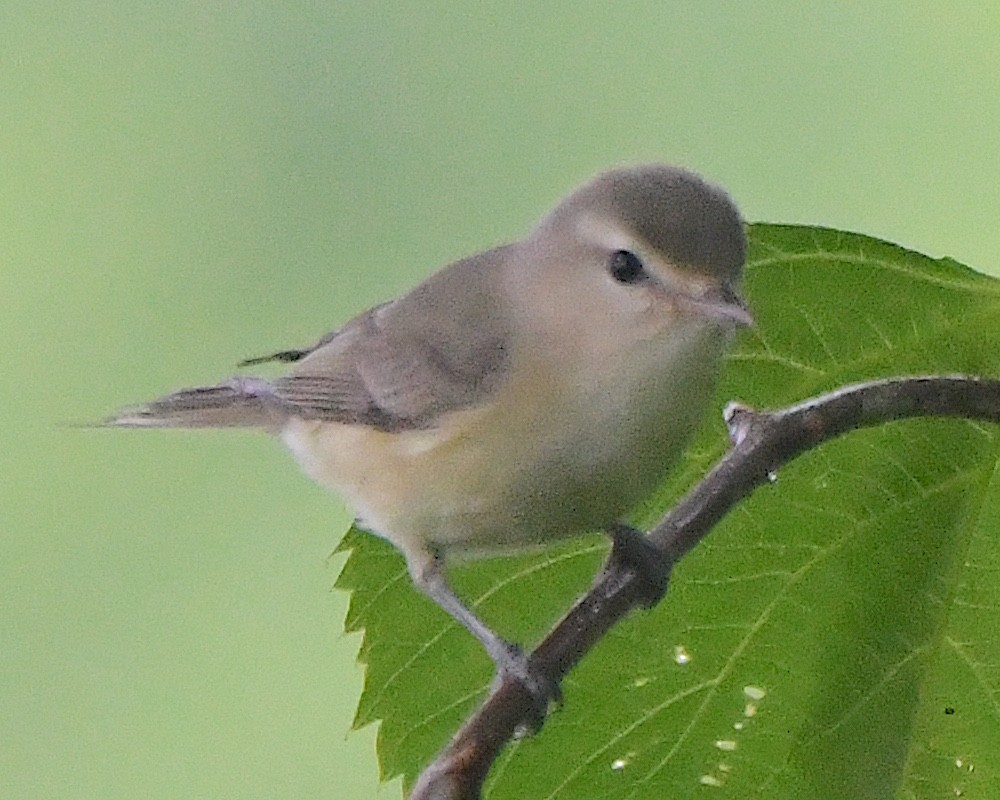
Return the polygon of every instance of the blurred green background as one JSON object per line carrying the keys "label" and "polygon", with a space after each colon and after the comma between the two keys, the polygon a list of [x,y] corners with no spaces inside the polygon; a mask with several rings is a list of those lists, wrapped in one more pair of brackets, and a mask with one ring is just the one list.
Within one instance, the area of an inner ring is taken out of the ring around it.
{"label": "blurred green background", "polygon": [[399,785],[378,788],[373,729],[347,734],[363,674],[354,661],[359,638],[341,633],[347,596],[329,590],[343,557],[328,558],[350,520],[338,502],[303,478],[278,443],[245,433],[138,433],[78,429],[123,404],[231,374],[238,359],[308,342],[362,308],[409,286],[447,260],[521,234],[559,195],[607,164],[655,158],[691,166],[728,187],[750,220],[816,223],[860,231],[1000,274],[1000,7],[993,1],[817,4],[629,3],[327,3],[306,2],[50,3],[13,0],[0,13],[0,422],[0,798],[397,798]]}

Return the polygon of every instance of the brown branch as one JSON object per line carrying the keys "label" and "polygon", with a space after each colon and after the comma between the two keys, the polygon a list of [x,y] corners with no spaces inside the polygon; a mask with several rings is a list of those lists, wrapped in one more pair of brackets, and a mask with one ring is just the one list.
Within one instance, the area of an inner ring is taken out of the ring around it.
{"label": "brown branch", "polygon": [[[703,479],[659,521],[647,537],[673,564],[691,550],[723,516],[758,487],[769,482],[784,464],[822,443],[854,429],[873,426],[900,419],[925,416],[948,416],[1000,423],[1000,381],[959,375],[887,379],[849,386],[778,411],[760,412],[732,403],[724,413],[734,446]],[[478,800],[484,779],[503,747],[532,721],[535,708],[532,699],[521,683],[511,680],[500,683],[419,778],[410,800]],[[637,575],[628,567],[610,561],[588,593],[579,600],[530,655],[530,667],[543,681],[555,684],[616,624],[642,602],[643,587]]]}

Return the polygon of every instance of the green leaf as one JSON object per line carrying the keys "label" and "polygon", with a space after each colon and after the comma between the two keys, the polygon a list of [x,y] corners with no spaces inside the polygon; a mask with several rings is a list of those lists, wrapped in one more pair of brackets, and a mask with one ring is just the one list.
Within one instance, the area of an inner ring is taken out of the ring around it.
{"label": "green leaf", "polygon": [[[901,422],[853,433],[806,454],[728,516],[678,568],[664,603],[621,624],[564,682],[565,706],[551,716],[541,734],[510,747],[489,777],[487,797],[500,798],[879,798],[983,797],[1000,783],[1000,486],[997,428],[967,421],[930,419]],[[870,238],[817,228],[754,225],[745,289],[758,321],[727,361],[715,408],[734,398],[762,408],[781,406],[862,379],[921,373],[1000,374],[1000,283],[947,259],[934,260]],[[337,585],[354,591],[347,627],[366,630],[361,657],[369,666],[356,724],[382,720],[378,745],[384,773],[412,781],[484,695],[492,667],[475,641],[411,588],[402,560],[384,543],[355,531],[344,544],[353,551]],[[531,645],[588,584],[607,551],[601,536],[553,546],[530,556],[479,562],[453,569],[456,587],[502,634]],[[716,412],[683,462],[638,517],[649,524],[724,453],[727,435]]]}

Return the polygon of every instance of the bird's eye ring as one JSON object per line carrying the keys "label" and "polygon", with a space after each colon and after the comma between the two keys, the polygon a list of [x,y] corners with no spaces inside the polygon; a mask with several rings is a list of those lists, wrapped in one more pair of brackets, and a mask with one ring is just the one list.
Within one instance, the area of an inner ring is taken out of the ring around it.
{"label": "bird's eye ring", "polygon": [[609,272],[614,280],[623,284],[634,284],[646,278],[646,272],[641,260],[632,251],[618,250],[611,254],[609,265]]}

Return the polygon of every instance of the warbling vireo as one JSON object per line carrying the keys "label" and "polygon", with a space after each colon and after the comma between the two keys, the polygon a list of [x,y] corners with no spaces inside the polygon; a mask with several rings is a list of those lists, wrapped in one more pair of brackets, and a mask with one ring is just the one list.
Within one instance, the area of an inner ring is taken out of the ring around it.
{"label": "warbling vireo", "polygon": [[217,385],[183,390],[115,415],[107,424],[126,427],[254,427],[280,435],[308,474],[343,497],[357,514],[360,525],[391,542],[405,556],[413,582],[481,641],[500,669],[526,679],[524,656],[494,633],[448,588],[443,561],[453,555],[478,556],[597,530],[612,532],[618,546],[626,530],[619,521],[659,483],[690,439],[708,407],[722,356],[735,328],[752,322],[738,291],[746,250],[742,219],[726,193],[687,170],[661,165],[609,170],[570,194],[524,239],[454,262],[399,298],[366,311],[312,346],[245,362],[284,361],[293,364],[281,378],[236,377]]}

